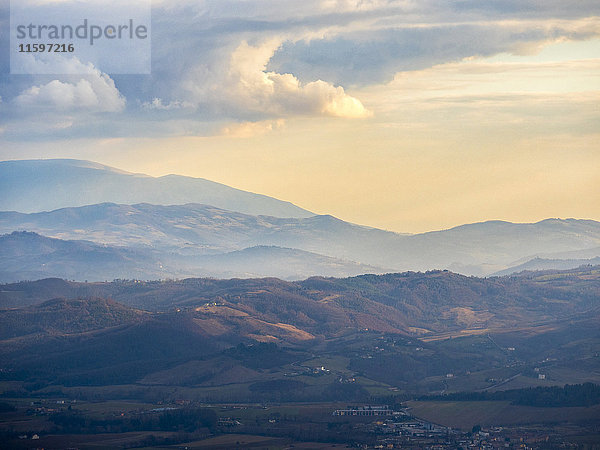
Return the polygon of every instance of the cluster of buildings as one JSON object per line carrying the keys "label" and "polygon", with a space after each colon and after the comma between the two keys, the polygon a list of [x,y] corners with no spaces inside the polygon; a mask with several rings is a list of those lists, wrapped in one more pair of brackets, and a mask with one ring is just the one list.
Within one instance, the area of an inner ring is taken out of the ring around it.
{"label": "cluster of buildings", "polygon": [[400,412],[395,412],[387,406],[359,406],[346,409],[338,409],[333,412],[333,416],[391,416],[395,414],[395,413],[404,414]]}
{"label": "cluster of buildings", "polygon": [[[376,443],[369,445],[363,445],[363,448],[388,449],[400,448],[405,449],[425,449],[429,450],[454,449],[485,449],[487,450],[544,448],[539,445],[548,443],[548,430],[543,428],[539,429],[535,427],[525,430],[521,427],[512,428],[494,427],[482,428],[478,426],[473,428],[472,432],[467,432],[436,424],[413,417],[403,408],[397,411],[387,406],[376,406],[368,405],[350,407],[333,411],[334,416],[357,417],[352,422],[352,429],[376,436]],[[373,417],[365,422],[358,417]]]}
{"label": "cluster of buildings", "polygon": [[[377,435],[377,444],[369,448],[393,449],[393,448],[439,450],[446,449],[472,449],[485,450],[518,449],[526,450],[544,448],[556,448],[552,446],[548,447],[548,435],[541,430],[530,430],[526,432],[521,429],[504,429],[500,427],[492,427],[468,433],[406,416],[407,420],[400,422],[389,419],[381,420],[368,424],[361,425],[364,430]],[[580,448],[564,442],[560,448]]]}

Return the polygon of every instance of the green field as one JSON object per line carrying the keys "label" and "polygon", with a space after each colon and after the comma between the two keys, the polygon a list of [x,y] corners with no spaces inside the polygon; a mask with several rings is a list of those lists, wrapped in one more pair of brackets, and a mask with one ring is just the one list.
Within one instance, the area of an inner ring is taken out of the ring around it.
{"label": "green field", "polygon": [[117,448],[127,448],[138,445],[144,441],[149,444],[157,440],[173,438],[177,433],[153,432],[140,432],[97,434],[46,435],[42,435],[39,440],[32,440],[31,438],[11,441],[8,447],[0,447],[3,448],[9,448],[14,450],[35,448],[56,449],[77,448],[83,450],[111,450]]}
{"label": "green field", "polygon": [[[281,450],[288,449],[292,447],[296,450],[324,450],[350,448],[344,445],[340,444],[301,442],[292,441],[291,439],[249,435],[229,434],[211,438],[204,440],[179,444],[177,448],[186,447],[192,449],[210,449],[225,450],[237,448],[255,448],[263,450]],[[175,447],[149,447],[155,449],[163,448],[166,449],[172,449]]]}
{"label": "green field", "polygon": [[443,425],[468,431],[475,425],[480,425],[485,427],[496,426],[508,426],[532,424],[546,424],[566,422],[574,423],[600,420],[600,405],[589,407],[582,407],[544,408],[525,406],[511,405],[509,401],[450,402],[438,401],[411,401],[406,403],[410,408],[410,413],[419,418]]}

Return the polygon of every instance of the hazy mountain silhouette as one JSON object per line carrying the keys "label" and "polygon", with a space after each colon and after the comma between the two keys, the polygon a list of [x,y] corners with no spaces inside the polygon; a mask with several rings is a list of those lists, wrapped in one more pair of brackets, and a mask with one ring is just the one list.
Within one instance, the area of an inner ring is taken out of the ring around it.
{"label": "hazy mountain silhouette", "polygon": [[87,241],[49,238],[32,232],[15,232],[0,236],[0,253],[3,257],[0,261],[0,283],[55,277],[77,280],[100,281],[118,279],[159,279],[198,276],[223,278],[238,277],[243,278],[273,276],[285,279],[296,280],[315,275],[344,277],[366,273],[385,273],[385,269],[324,256],[299,250],[269,246],[255,247],[223,254],[193,256],[155,250],[150,248],[133,248],[102,245]]}
{"label": "hazy mountain silhouette", "polygon": [[[600,245],[600,223],[592,220],[550,219],[532,224],[519,224],[497,221],[472,224],[441,231],[412,235],[404,235],[356,225],[328,216],[315,216],[304,218],[277,218],[269,216],[254,216],[198,204],[166,206],[143,204],[131,205],[100,204],[31,214],[0,212],[0,233],[9,233],[15,230],[26,230],[61,239],[88,240],[112,246],[125,246],[157,251],[166,262],[170,254],[192,258],[234,252],[257,246],[273,246],[304,251],[392,271],[446,269],[469,275],[488,275],[525,262],[541,254],[583,252],[588,255],[585,259],[593,258]],[[262,271],[242,270],[251,274],[276,275]],[[277,273],[283,277],[288,278],[287,274]]]}
{"label": "hazy mountain silhouette", "polygon": [[146,202],[162,205],[169,204],[202,203],[216,206],[225,209],[257,215],[265,214],[280,217],[307,217],[313,214],[290,203],[265,196],[244,191],[204,179],[173,175],[169,175],[157,178],[142,174],[134,174],[93,162],[69,159],[53,159],[51,160],[25,160],[0,162],[0,210],[27,212],[48,211],[60,208],[110,202],[129,204]]}
{"label": "hazy mountain silhouette", "polygon": [[445,269],[468,275],[490,275],[526,263],[535,258],[558,261],[545,263],[540,268],[565,268],[559,260],[593,259],[600,256],[600,223],[592,220],[550,219],[528,225],[496,221],[464,225],[447,230],[412,235],[400,234],[352,224],[328,215],[316,215],[286,202],[236,189],[206,180],[172,175],[158,178],[126,172],[88,161],[69,160],[0,161],[0,209],[16,211],[0,212],[0,232],[29,231],[64,240],[91,241],[54,249],[51,255],[40,248],[41,242],[21,240],[21,248],[28,256],[13,255],[17,264],[7,263],[5,280],[53,276],[81,279],[108,279],[112,277],[149,278],[200,276],[231,277],[276,276],[288,279],[300,279],[310,275],[345,276],[368,272]]}
{"label": "hazy mountain silhouette", "polygon": [[600,265],[600,257],[597,257],[589,259],[551,259],[537,258],[537,257],[527,262],[498,272],[492,275],[498,276],[511,275],[509,274],[518,273],[524,271],[535,271],[553,269],[566,270],[576,268],[583,266],[589,266]]}
{"label": "hazy mountain silhouette", "polygon": [[58,277],[79,280],[112,280],[126,275],[130,278],[160,278],[165,276],[166,272],[160,268],[160,263],[148,249],[134,249],[101,245],[87,241],[69,241],[44,237],[32,232],[14,232],[8,235],[0,235],[0,282],[12,282],[22,280],[33,280],[51,277]]}

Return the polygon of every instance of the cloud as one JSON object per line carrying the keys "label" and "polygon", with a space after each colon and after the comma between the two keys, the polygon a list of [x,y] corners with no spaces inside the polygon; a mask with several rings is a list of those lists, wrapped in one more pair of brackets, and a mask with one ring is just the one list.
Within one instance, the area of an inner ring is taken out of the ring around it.
{"label": "cloud", "polygon": [[209,104],[227,114],[261,114],[282,117],[298,115],[319,115],[352,118],[361,118],[370,116],[371,112],[366,109],[359,100],[347,94],[341,86],[336,86],[321,80],[302,84],[293,74],[287,73],[283,74],[266,70],[267,64],[280,44],[279,40],[270,40],[258,45],[251,45],[244,41],[232,52],[229,60],[226,64],[214,66],[200,65],[195,68],[185,85],[193,100],[199,104]]}
{"label": "cloud", "polygon": [[287,40],[270,59],[268,70],[294,73],[300,80],[313,79],[318,76],[330,82],[348,86],[366,86],[390,81],[397,71],[420,70],[440,64],[459,61],[467,57],[491,56],[503,52],[518,54],[535,54],[549,44],[562,40],[585,40],[600,36],[600,18],[593,17],[572,20],[478,19],[457,21],[392,23],[385,20],[376,24],[368,23],[347,30],[331,30],[320,37],[313,36],[309,39]]}
{"label": "cloud", "polygon": [[[540,137],[556,133],[570,134],[577,136],[597,133],[599,92],[598,75],[600,68],[600,59],[579,59],[556,61],[548,59],[553,52],[547,52],[534,61],[530,57],[504,55],[491,58],[470,58],[457,63],[448,63],[417,71],[398,72],[390,83],[366,88],[359,91],[360,97],[377,106],[378,123],[384,128],[399,129],[412,134],[416,129],[431,130],[449,130],[447,140],[451,142],[455,133],[486,135],[487,140],[495,133],[502,139],[513,139],[517,136]],[[562,51],[576,52],[576,45],[556,46]]]}
{"label": "cloud", "polygon": [[[34,115],[46,118],[57,111],[75,116],[72,133],[77,126],[81,133],[124,135],[160,135],[214,133],[224,122],[255,123],[297,117],[320,117],[365,118],[375,111],[378,115],[390,105],[384,94],[376,98],[365,95],[365,89],[390,82],[398,72],[407,73],[458,62],[470,57],[479,58],[506,52],[523,55],[539,52],[540,48],[561,40],[589,40],[600,35],[600,3],[592,0],[569,2],[562,0],[498,0],[483,2],[420,0],[292,0],[285,2],[266,0],[182,0],[177,2],[158,0],[153,2],[152,51],[152,74],[148,76],[109,76],[88,65],[84,76],[6,77],[0,79],[1,112],[7,122],[22,121],[21,129],[27,129]],[[30,63],[46,65],[44,73],[72,74],[82,69],[79,61],[58,59],[53,55],[46,61]],[[126,111],[127,124],[123,116],[107,115],[101,119],[96,113]],[[8,58],[0,58],[0,68],[9,71]],[[0,35],[8,42],[8,26],[0,28]]]}
{"label": "cloud", "polygon": [[285,119],[280,119],[276,120],[270,120],[255,122],[245,122],[237,124],[228,125],[222,129],[222,135],[238,138],[248,138],[263,135],[273,131],[284,127],[285,123]]}
{"label": "cloud", "polygon": [[383,96],[393,93],[404,99],[428,100],[476,97],[487,95],[524,94],[531,93],[540,94],[551,97],[561,93],[592,92],[598,90],[598,74],[600,70],[600,59],[531,62],[522,56],[510,61],[504,61],[500,58],[467,59],[457,63],[448,63],[417,71],[398,72],[393,81],[379,88],[373,88],[373,91],[382,91]]}
{"label": "cloud", "polygon": [[114,84],[107,75],[103,74],[96,79],[88,80],[83,78],[76,83],[64,83],[58,80],[54,80],[42,86],[33,86],[19,95],[15,100],[16,104],[23,107],[38,108],[54,108],[60,111],[68,111],[80,109],[97,112],[119,112],[125,108],[125,99],[119,93]]}
{"label": "cloud", "polygon": [[155,98],[150,102],[146,102],[142,103],[142,108],[149,110],[171,111],[176,110],[188,108],[194,108],[194,105],[189,102],[175,100],[164,104],[162,98]]}
{"label": "cloud", "polygon": [[49,75],[58,74],[73,74],[77,75],[82,74],[96,74],[98,71],[91,62],[84,63],[75,56],[66,56],[60,53],[41,53],[37,54],[29,53],[19,57],[16,68],[18,73],[29,74],[45,74]]}
{"label": "cloud", "polygon": [[[102,73],[90,64],[84,65],[76,59],[58,59],[52,63],[58,70],[62,69],[75,68],[87,74],[73,82],[64,82],[56,79],[44,84],[33,86],[23,91],[14,100],[15,105],[22,108],[52,110],[60,112],[80,111],[97,112],[120,112],[125,108],[126,100],[120,93],[112,79],[106,74]],[[46,64],[42,61],[37,61],[38,64]]]}

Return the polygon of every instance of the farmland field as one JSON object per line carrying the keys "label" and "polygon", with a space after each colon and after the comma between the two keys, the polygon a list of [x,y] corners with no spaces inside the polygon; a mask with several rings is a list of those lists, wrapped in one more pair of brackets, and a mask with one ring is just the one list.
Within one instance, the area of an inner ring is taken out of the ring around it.
{"label": "farmland field", "polygon": [[438,401],[411,401],[406,403],[410,408],[410,412],[415,416],[435,423],[465,430],[470,430],[474,425],[488,426],[502,426],[536,424],[544,424],[564,422],[577,422],[596,421],[600,420],[600,405],[586,407],[540,408],[536,407],[512,405],[507,401],[452,402]]}

